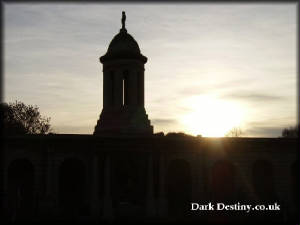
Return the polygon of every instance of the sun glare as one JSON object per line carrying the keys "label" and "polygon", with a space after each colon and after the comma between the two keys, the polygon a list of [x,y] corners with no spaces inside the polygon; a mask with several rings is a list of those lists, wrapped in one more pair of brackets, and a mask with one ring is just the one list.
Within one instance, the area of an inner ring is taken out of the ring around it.
{"label": "sun glare", "polygon": [[240,126],[243,121],[244,114],[243,111],[244,111],[242,107],[236,103],[228,101],[224,101],[217,98],[213,96],[194,96],[187,99],[183,102],[184,107],[189,108],[190,112],[184,115],[180,120],[184,127],[186,132],[195,135],[199,134],[203,136],[210,137],[219,137],[223,136],[231,129],[236,126]]}

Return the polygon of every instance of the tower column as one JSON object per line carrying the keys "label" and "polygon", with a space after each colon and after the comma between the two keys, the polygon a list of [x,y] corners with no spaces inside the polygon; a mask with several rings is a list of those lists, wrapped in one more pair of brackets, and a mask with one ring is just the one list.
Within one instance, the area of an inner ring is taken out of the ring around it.
{"label": "tower column", "polygon": [[138,88],[137,101],[138,105],[144,107],[144,70],[139,70],[137,74],[138,77],[137,82],[137,90]]}
{"label": "tower column", "polygon": [[106,109],[112,106],[112,80],[111,75],[109,71],[104,71],[103,74],[103,108]]}
{"label": "tower column", "polygon": [[130,70],[129,73],[129,104],[130,106],[134,106],[137,105],[137,99],[136,97],[138,93],[137,92],[137,75],[136,71],[132,70]]}
{"label": "tower column", "polygon": [[123,74],[121,70],[116,70],[116,72],[114,74],[114,89],[113,87],[114,93],[114,108],[120,108],[123,104]]}

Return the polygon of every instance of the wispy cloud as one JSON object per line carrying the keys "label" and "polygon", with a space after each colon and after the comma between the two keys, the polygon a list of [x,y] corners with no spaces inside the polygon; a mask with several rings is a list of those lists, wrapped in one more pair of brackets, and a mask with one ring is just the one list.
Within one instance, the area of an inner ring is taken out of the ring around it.
{"label": "wispy cloud", "polygon": [[226,81],[220,80],[222,81],[218,80],[211,81],[211,80],[208,82],[204,80],[203,82],[198,82],[197,86],[196,84],[192,82],[187,86],[181,89],[179,92],[182,95],[200,95],[210,93],[215,93],[220,92],[222,93],[229,90],[236,89],[236,88],[241,86],[246,83],[247,83],[248,86],[255,84],[255,79],[246,78],[245,79],[241,79],[225,80]]}
{"label": "wispy cloud", "polygon": [[245,135],[249,136],[260,137],[280,137],[283,129],[282,127],[264,126],[258,126],[256,127],[251,127],[247,129],[244,131]]}
{"label": "wispy cloud", "polygon": [[262,93],[243,92],[237,92],[235,93],[227,94],[221,97],[226,98],[238,100],[258,102],[278,101],[281,101],[286,99],[286,97],[282,96],[270,95]]}
{"label": "wispy cloud", "polygon": [[177,120],[173,119],[163,119],[155,118],[150,121],[155,125],[175,125],[177,122]]}

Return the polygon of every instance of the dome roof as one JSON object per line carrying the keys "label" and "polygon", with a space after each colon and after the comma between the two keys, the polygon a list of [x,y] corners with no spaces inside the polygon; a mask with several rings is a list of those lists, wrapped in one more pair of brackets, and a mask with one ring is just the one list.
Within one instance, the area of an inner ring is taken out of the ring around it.
{"label": "dome roof", "polygon": [[100,61],[101,63],[112,60],[117,59],[135,59],[140,60],[144,63],[148,62],[147,61],[147,58],[141,54],[140,49],[137,42],[135,40],[130,34],[128,34],[126,29],[122,28],[118,34],[114,37],[110,43],[106,54],[100,57]]}

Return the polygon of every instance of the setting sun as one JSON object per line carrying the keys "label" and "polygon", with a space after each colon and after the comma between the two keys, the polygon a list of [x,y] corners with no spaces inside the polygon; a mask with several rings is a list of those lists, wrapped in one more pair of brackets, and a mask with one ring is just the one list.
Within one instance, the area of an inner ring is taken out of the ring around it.
{"label": "setting sun", "polygon": [[190,113],[185,114],[180,120],[183,125],[184,125],[186,132],[195,135],[199,134],[203,136],[210,137],[218,137],[223,136],[231,129],[236,126],[240,126],[243,121],[244,117],[244,111],[242,107],[234,102],[226,101],[221,100],[213,96],[194,96],[187,99],[181,104],[190,109]]}

